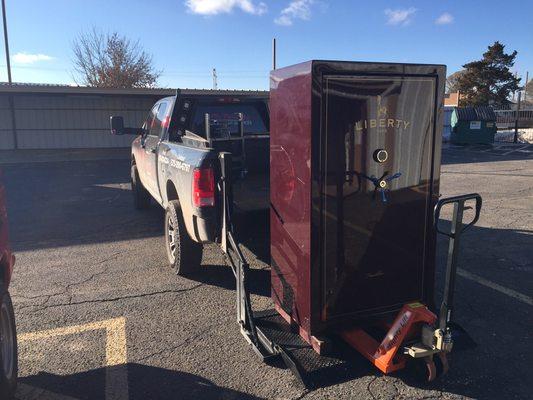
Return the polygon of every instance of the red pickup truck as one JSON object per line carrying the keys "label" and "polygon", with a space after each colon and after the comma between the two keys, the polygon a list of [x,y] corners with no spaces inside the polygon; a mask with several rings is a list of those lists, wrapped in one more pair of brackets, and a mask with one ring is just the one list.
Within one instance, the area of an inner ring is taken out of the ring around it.
{"label": "red pickup truck", "polygon": [[16,329],[12,302],[8,290],[15,261],[15,257],[11,251],[9,243],[5,189],[2,183],[2,174],[0,170],[0,399],[11,399],[14,395],[18,371],[18,365]]}

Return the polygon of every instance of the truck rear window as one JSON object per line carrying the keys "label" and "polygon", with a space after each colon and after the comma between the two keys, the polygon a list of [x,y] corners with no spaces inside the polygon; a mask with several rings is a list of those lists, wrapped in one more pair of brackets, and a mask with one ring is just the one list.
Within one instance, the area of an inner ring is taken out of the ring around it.
{"label": "truck rear window", "polygon": [[244,134],[262,134],[269,133],[266,108],[266,104],[261,102],[254,103],[223,104],[197,104],[194,114],[191,129],[195,134],[203,135],[205,131],[205,114],[209,112],[212,128],[219,126],[229,131],[231,135],[238,135],[238,113],[243,113],[244,117]]}

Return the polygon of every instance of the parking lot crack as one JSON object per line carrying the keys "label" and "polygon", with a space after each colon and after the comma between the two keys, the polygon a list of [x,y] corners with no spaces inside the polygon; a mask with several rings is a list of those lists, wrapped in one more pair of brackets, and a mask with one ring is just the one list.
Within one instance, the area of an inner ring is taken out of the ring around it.
{"label": "parking lot crack", "polygon": [[[32,304],[22,306],[18,309],[24,309],[32,307],[42,307],[39,309],[45,309],[49,307],[48,303],[53,297],[60,296],[68,296],[68,303],[61,303],[64,305],[68,304],[72,304],[73,293],[72,292],[72,288],[85,284],[93,280],[100,275],[104,275],[108,272],[109,268],[108,266],[101,270],[93,273],[88,277],[80,281],[69,283],[64,286],[62,291],[50,294],[33,296],[19,296],[19,297],[32,300],[36,299],[45,298],[45,300],[38,305]],[[95,263],[89,266],[88,269],[91,269],[103,264],[116,258],[125,252],[116,252],[110,256]]]}
{"label": "parking lot crack", "polygon": [[200,287],[204,285],[203,282],[192,287],[183,289],[173,289],[163,290],[145,293],[114,297],[110,298],[85,300],[76,302],[74,301],[67,302],[40,306],[30,305],[19,308],[21,309],[34,308],[33,312],[34,311],[42,311],[47,309],[70,306],[75,306],[77,305],[105,303],[118,301],[132,299],[137,299],[141,298],[154,296],[168,294],[175,294],[187,292],[191,291]]}
{"label": "parking lot crack", "polygon": [[374,376],[369,382],[366,387],[367,391],[370,395],[372,398],[372,399],[376,400],[376,398],[371,389],[371,385],[376,381],[378,377],[376,376]]}

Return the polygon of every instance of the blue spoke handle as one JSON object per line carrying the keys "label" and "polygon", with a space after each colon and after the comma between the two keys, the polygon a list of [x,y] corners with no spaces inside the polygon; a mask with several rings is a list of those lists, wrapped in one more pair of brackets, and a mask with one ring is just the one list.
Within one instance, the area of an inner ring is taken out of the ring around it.
{"label": "blue spoke handle", "polygon": [[360,176],[370,181],[374,184],[375,188],[374,190],[376,193],[376,191],[381,193],[381,199],[383,203],[387,203],[388,201],[386,195],[386,193],[387,189],[385,188],[380,187],[380,183],[383,179],[385,182],[389,182],[400,177],[402,175],[399,171],[393,175],[389,176],[390,177],[386,178],[383,177],[387,175],[387,171],[382,178],[378,178],[373,175],[372,176],[368,176],[363,174],[360,174]]}
{"label": "blue spoke handle", "polygon": [[387,202],[387,198],[385,192],[385,191],[383,188],[381,191],[382,198],[382,202],[385,203]]}
{"label": "blue spoke handle", "polygon": [[399,178],[402,174],[399,172],[385,179],[385,181],[389,182],[390,181],[394,179]]}

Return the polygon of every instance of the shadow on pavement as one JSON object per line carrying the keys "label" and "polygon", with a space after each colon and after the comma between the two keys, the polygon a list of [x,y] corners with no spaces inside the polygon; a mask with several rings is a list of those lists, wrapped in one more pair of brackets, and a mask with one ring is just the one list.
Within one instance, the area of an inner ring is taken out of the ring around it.
{"label": "shadow on pavement", "polygon": [[150,209],[142,211],[134,210],[129,181],[129,160],[101,160],[17,165],[2,167],[6,189],[12,247],[16,252],[40,249],[88,244],[120,241],[158,236],[162,236],[163,226],[163,209],[154,203]]}
{"label": "shadow on pavement", "polygon": [[[153,201],[149,210],[134,210],[129,181],[129,160],[101,160],[99,161],[80,161],[16,165],[3,167],[4,182],[6,187],[12,247],[17,252],[49,248],[111,242],[162,236],[163,230],[164,210]],[[243,216],[236,216],[235,223],[238,227],[239,239],[263,261],[269,263],[269,249],[262,246],[269,236],[269,222],[268,209],[263,212],[256,212]]]}
{"label": "shadow on pavement", "polygon": [[[229,290],[235,290],[236,286],[236,281],[232,271],[229,265],[224,264],[222,265],[202,265],[200,269],[197,272],[187,275],[187,278],[199,282],[212,286],[223,288]],[[270,297],[270,269],[251,269],[248,276],[250,293],[256,295],[266,297]]]}
{"label": "shadow on pavement", "polygon": [[[526,230],[500,229],[473,226],[462,235],[458,265],[459,270],[455,288],[454,315],[452,320],[460,324],[477,344],[476,348],[463,351],[452,351],[450,372],[439,385],[444,392],[477,398],[501,399],[506,398],[527,398],[532,377],[528,363],[533,355],[533,348],[529,345],[528,333],[531,329],[530,318],[531,306],[513,296],[513,292],[531,295],[531,281],[528,277],[533,265],[533,232]],[[440,304],[443,288],[446,254],[449,242],[440,235],[437,244],[437,305]],[[448,230],[449,222],[444,222],[443,228]]]}
{"label": "shadow on pavement", "polygon": [[[138,364],[132,363],[127,364],[128,388],[120,387],[113,387],[111,382],[106,382],[106,377],[112,376],[114,372],[123,373],[124,366],[101,368],[71,375],[63,376],[47,373],[43,373],[19,379],[20,388],[16,397],[24,400],[24,393],[27,387],[42,389],[57,395],[58,399],[68,396],[75,399],[98,400],[106,400],[106,390],[108,399],[134,400],[159,399],[163,400],[188,399],[239,399],[252,400],[261,398],[241,392],[219,386],[208,380],[193,374]],[[45,397],[53,400],[54,396]],[[126,390],[129,396],[125,398]]]}

